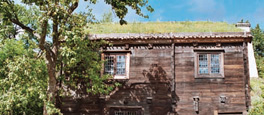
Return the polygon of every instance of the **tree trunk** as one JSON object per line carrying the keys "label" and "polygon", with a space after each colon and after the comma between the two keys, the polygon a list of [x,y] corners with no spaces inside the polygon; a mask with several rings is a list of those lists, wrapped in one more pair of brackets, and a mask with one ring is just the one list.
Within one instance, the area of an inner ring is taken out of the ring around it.
{"label": "tree trunk", "polygon": [[[49,78],[48,81],[47,96],[47,101],[49,101],[55,105],[56,105],[57,101],[56,103],[56,94],[57,90],[56,83],[57,85],[55,70],[56,72],[56,66],[55,62],[52,61],[48,59],[48,63],[47,65]],[[47,107],[45,105],[47,104],[44,104],[43,113],[43,115],[48,115],[47,111]],[[49,58],[51,58],[50,56]]]}

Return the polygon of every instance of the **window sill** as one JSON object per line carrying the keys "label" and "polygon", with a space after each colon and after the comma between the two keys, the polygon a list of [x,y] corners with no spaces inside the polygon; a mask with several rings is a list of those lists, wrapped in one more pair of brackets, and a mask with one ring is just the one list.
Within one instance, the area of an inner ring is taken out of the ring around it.
{"label": "window sill", "polygon": [[111,79],[118,79],[116,80],[120,79],[120,80],[124,79],[125,80],[130,78],[126,76],[115,76]]}
{"label": "window sill", "polygon": [[223,77],[195,77],[194,81],[198,83],[203,83],[207,82],[214,83],[221,83],[225,81],[225,78]]}
{"label": "window sill", "polygon": [[195,79],[223,79],[225,78],[221,76],[217,77],[213,77],[203,76],[198,76],[200,77],[195,77]]}

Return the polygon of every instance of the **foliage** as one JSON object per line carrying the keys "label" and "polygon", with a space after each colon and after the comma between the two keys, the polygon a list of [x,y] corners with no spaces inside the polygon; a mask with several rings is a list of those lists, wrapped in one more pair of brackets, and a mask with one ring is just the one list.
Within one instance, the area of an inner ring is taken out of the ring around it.
{"label": "foliage", "polygon": [[[105,81],[109,76],[100,77],[101,64],[98,51],[101,44],[106,42],[100,41],[90,41],[87,35],[89,31],[88,28],[92,18],[91,9],[83,12],[76,13],[75,10],[79,4],[79,0],[22,0],[20,4],[25,6],[17,5],[11,0],[0,0],[0,18],[1,26],[0,37],[4,37],[12,35],[11,40],[17,34],[17,30],[23,29],[28,34],[30,39],[25,39],[24,45],[28,47],[28,41],[34,41],[39,48],[33,48],[41,53],[40,58],[29,58],[23,52],[23,56],[12,60],[8,61],[8,65],[11,67],[7,75],[11,72],[16,73],[14,77],[21,78],[30,76],[27,80],[37,79],[40,77],[47,79],[46,90],[38,90],[41,91],[45,91],[46,95],[44,99],[44,107],[43,114],[50,114],[60,112],[55,108],[60,104],[57,100],[59,97],[61,91],[65,91],[65,88],[69,89],[78,90],[79,87],[86,88],[86,91],[81,93],[108,93],[116,84],[112,85],[106,84]],[[148,0],[127,0],[123,1],[117,0],[105,0],[104,2],[112,6],[113,10],[120,19],[120,24],[126,24],[124,18],[128,11],[127,7],[130,7],[135,10],[137,14],[144,17],[149,17],[141,12],[141,8],[146,7],[148,11],[152,12],[154,10],[148,4]],[[20,85],[24,82],[17,82],[17,85],[29,89],[26,85]],[[31,89],[35,90],[38,86],[33,84]],[[96,0],[89,0],[90,3],[96,3]],[[12,108],[12,112],[18,112],[20,111]],[[4,91],[12,92],[13,90],[9,91],[8,89],[4,89]],[[45,61],[46,68],[42,67]],[[34,55],[36,53],[32,52],[28,54]],[[43,83],[36,80],[37,84]],[[9,28],[9,25],[12,31],[8,32]],[[15,81],[9,83],[11,84],[16,83]],[[35,93],[39,95],[43,93]],[[12,89],[13,85],[9,86]],[[14,70],[12,68],[18,68]]]}
{"label": "foliage", "polygon": [[259,24],[256,25],[258,26],[254,27],[256,28],[251,30],[252,32],[253,38],[254,36],[253,40],[254,48],[256,54],[263,57],[264,55],[264,35],[262,31],[259,26]]}
{"label": "foliage", "polygon": [[111,11],[107,12],[102,15],[102,20],[99,22],[104,23],[108,23],[113,22],[113,16]]}
{"label": "foliage", "polygon": [[192,22],[188,21],[184,21],[186,22],[157,22],[135,23],[129,23],[126,25],[120,25],[116,23],[111,23],[95,24],[91,25],[90,31],[95,34],[100,33],[98,34],[105,33],[103,34],[112,33],[161,33],[180,32],[242,32],[242,30],[235,27],[234,25],[228,24],[224,22],[220,22],[200,21]]}
{"label": "foliage", "polygon": [[[88,28],[86,20],[86,16],[80,15],[82,16],[70,17],[69,19],[71,24],[69,25],[76,25],[71,27],[66,27],[69,29],[62,33],[63,36],[67,36],[67,39],[61,45],[61,47],[59,51],[61,55],[61,60],[63,64],[63,68],[61,68],[65,73],[66,74],[61,74],[60,79],[61,79],[70,87],[76,88],[77,90],[79,86],[80,91],[82,90],[80,89],[86,88],[86,92],[80,92],[81,93],[94,93],[92,94],[101,93],[108,93],[111,89],[112,91],[112,85],[105,84],[104,81],[108,79],[108,76],[105,76],[101,77],[100,74],[102,62],[100,58],[99,51],[100,45],[105,44],[107,43],[104,41],[90,41],[88,37],[85,35],[87,35],[86,31],[83,31],[83,29]],[[77,18],[79,19],[74,19]]]}
{"label": "foliage", "polygon": [[255,29],[250,30],[252,31],[253,39],[253,46],[255,54],[257,67],[259,75],[259,76],[263,78],[264,76],[264,34],[262,30],[260,28],[258,24],[255,28]]}
{"label": "foliage", "polygon": [[136,11],[136,14],[145,18],[148,18],[148,15],[144,15],[141,10],[142,7],[146,6],[146,9],[151,12],[155,11],[154,10],[149,4],[148,6],[148,0],[127,0],[123,1],[117,0],[105,0],[105,3],[111,5],[113,10],[114,10],[116,15],[117,15],[119,19],[120,17],[120,23],[121,25],[126,24],[128,23],[124,20],[125,15],[128,13],[128,9],[127,6],[131,7],[132,9]]}
{"label": "foliage", "polygon": [[43,102],[45,95],[47,84],[47,72],[44,60],[40,58],[36,58],[36,53],[30,48],[26,49],[24,44],[22,40],[8,39],[1,41],[0,48],[0,88],[1,86],[0,95],[0,114],[42,114]]}
{"label": "foliage", "polygon": [[260,28],[258,24],[257,25],[254,29],[251,30],[253,37],[253,44],[256,61],[258,71],[260,78],[251,78],[251,83],[250,81],[251,87],[251,93],[252,107],[250,110],[250,115],[263,115],[264,113],[264,85],[263,87],[264,81],[264,34],[262,30]]}
{"label": "foliage", "polygon": [[264,85],[264,79],[262,78],[251,78],[250,85],[251,83],[251,101],[252,107],[249,112],[249,115],[263,115],[264,113],[264,88],[263,83]]}

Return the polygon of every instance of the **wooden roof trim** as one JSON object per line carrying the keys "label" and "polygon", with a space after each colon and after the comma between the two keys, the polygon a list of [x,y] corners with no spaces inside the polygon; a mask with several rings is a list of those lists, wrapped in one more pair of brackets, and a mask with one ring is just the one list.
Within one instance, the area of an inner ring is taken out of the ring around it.
{"label": "wooden roof trim", "polygon": [[133,40],[134,39],[120,40],[107,40],[111,43],[117,45],[129,44],[133,45],[146,44],[161,44],[182,43],[236,43],[247,42],[251,42],[252,38],[248,38],[238,37],[236,38],[231,38],[233,39],[227,38],[209,38],[211,39],[203,38],[196,38],[180,39],[181,38],[175,39],[146,39],[148,40],[143,39],[139,39]]}
{"label": "wooden roof trim", "polygon": [[140,40],[159,39],[184,39],[203,38],[252,38],[252,36],[250,32],[196,32],[192,33],[173,33],[155,34],[142,34],[132,33],[134,34],[128,33],[122,33],[104,34],[96,34],[88,35],[91,40],[97,40],[101,39],[108,40],[136,40],[140,39]]}

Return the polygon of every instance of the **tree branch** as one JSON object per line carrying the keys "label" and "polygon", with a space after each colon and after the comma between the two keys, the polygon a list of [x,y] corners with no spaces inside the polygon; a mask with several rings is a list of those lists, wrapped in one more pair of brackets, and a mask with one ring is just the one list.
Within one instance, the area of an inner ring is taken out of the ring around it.
{"label": "tree branch", "polygon": [[79,0],[76,0],[72,5],[73,6],[70,6],[69,10],[68,8],[68,13],[71,14],[78,6]]}
{"label": "tree branch", "polygon": [[10,19],[11,22],[19,26],[23,29],[33,34],[34,30],[29,27],[26,26],[19,21],[20,20],[14,19]]}
{"label": "tree branch", "polygon": [[11,22],[19,26],[23,29],[36,36],[36,37],[40,37],[38,36],[40,35],[34,34],[34,30],[31,28],[25,25],[19,21],[16,11],[14,11],[15,7],[14,9],[14,4],[10,3],[10,1],[6,1],[7,5],[8,4],[11,9],[12,13],[7,10],[6,11],[7,15],[8,13],[10,17],[9,18]]}
{"label": "tree branch", "polygon": [[46,36],[47,32],[47,30],[48,20],[46,20],[48,19],[44,20],[41,27],[42,27],[41,36],[39,38],[39,46],[41,50],[44,50],[45,49],[44,46]]}
{"label": "tree branch", "polygon": [[57,54],[59,46],[58,40],[59,42],[59,36],[60,36],[58,32],[58,24],[59,26],[57,17],[52,17],[54,18],[53,21],[53,30],[52,28],[53,32],[52,34],[53,38],[53,44],[54,48],[53,46],[53,51],[55,55],[52,56],[54,57],[52,58],[57,59]]}

